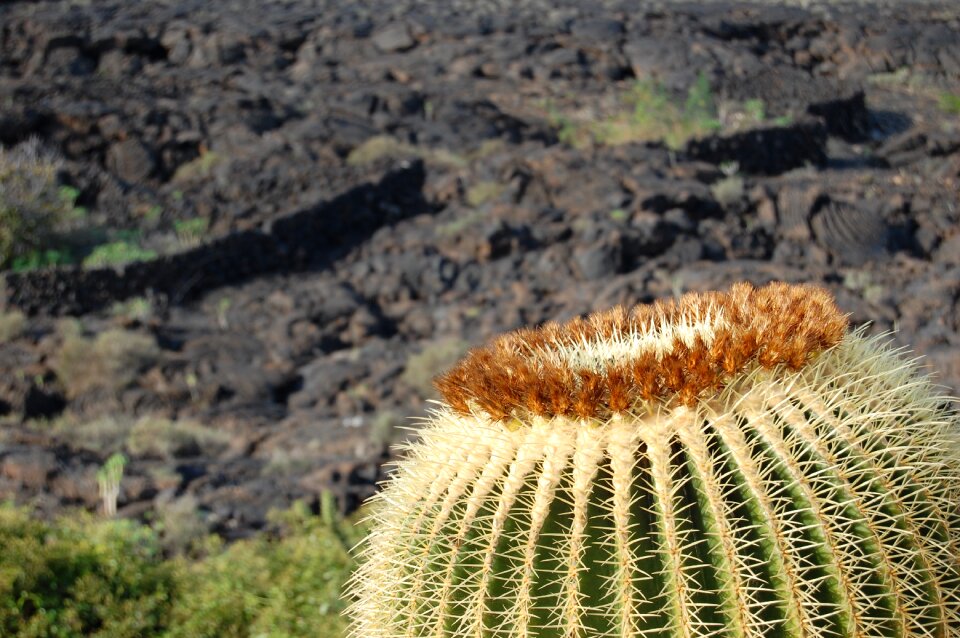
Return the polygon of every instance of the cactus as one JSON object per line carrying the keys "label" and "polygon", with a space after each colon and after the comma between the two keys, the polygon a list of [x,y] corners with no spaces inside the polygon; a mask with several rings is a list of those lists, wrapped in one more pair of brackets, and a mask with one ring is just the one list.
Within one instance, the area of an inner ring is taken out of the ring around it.
{"label": "cactus", "polygon": [[373,505],[373,530],[363,545],[361,566],[350,583],[352,636],[362,638],[562,636],[787,638],[960,636],[960,458],[957,415],[913,363],[878,338],[850,330],[829,294],[819,288],[775,283],[759,288],[739,283],[725,293],[689,294],[678,300],[604,312],[567,323],[511,332],[472,352],[436,382],[444,399]]}

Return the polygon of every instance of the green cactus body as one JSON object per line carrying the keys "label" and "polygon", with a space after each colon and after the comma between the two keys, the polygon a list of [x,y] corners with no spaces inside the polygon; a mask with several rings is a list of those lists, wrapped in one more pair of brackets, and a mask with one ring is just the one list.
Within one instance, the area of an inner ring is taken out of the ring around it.
{"label": "green cactus body", "polygon": [[819,289],[773,284],[758,290],[742,284],[725,293],[685,297],[677,303],[610,312],[562,326],[512,333],[474,352],[438,382],[445,399],[374,504],[374,530],[363,546],[363,562],[350,587],[355,638],[474,637],[675,637],[786,638],[960,636],[960,459],[957,418],[916,367],[878,340],[850,331],[829,297]]}

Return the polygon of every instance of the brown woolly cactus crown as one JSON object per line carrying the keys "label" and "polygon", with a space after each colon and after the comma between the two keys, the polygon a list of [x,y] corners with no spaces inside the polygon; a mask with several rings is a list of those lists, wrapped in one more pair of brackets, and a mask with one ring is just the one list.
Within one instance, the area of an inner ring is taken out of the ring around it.
{"label": "brown woolly cactus crown", "polygon": [[773,283],[758,289],[744,282],[723,293],[688,294],[680,299],[635,306],[631,311],[620,307],[561,325],[552,323],[537,329],[524,329],[501,336],[485,347],[473,350],[457,365],[435,382],[448,405],[464,416],[477,407],[496,421],[526,413],[543,417],[564,416],[595,419],[635,409],[638,404],[676,396],[684,405],[691,405],[704,390],[719,388],[728,378],[756,362],[766,369],[782,364],[797,371],[815,354],[840,342],[848,323],[825,290],[814,287]]}
{"label": "brown woolly cactus crown", "polygon": [[352,582],[352,638],[960,638],[960,419],[917,368],[877,339],[846,331],[846,321],[825,290],[775,283],[759,288],[740,283],[727,292],[687,295],[677,301],[610,311],[564,324],[510,333],[473,352],[437,381],[446,401],[433,415],[374,504],[373,530],[363,548],[363,562]]}

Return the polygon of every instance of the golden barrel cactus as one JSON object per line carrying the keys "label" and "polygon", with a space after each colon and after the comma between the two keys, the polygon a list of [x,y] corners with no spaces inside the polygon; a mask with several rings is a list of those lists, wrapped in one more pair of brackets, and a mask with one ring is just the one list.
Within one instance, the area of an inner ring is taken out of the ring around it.
{"label": "golden barrel cactus", "polygon": [[473,637],[675,637],[786,638],[960,636],[960,458],[957,415],[912,363],[877,339],[851,331],[828,293],[818,288],[775,283],[759,288],[740,283],[725,293],[689,294],[683,298],[507,334],[472,352],[436,382],[445,399],[374,504],[374,529],[363,546],[363,562],[351,584],[354,638]]}

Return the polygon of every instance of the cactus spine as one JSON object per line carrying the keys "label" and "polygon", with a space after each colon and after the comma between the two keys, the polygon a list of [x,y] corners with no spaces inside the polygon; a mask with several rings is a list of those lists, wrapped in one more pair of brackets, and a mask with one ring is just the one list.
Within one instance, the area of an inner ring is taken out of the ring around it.
{"label": "cactus spine", "polygon": [[772,284],[759,289],[740,283],[727,292],[685,296],[682,300],[592,315],[589,319],[508,334],[473,352],[437,381],[445,400],[377,499],[374,530],[363,546],[364,561],[352,583],[352,635],[357,638],[472,637],[679,637],[960,637],[960,458],[957,417],[916,368],[877,339],[850,332],[828,294],[818,288]]}

